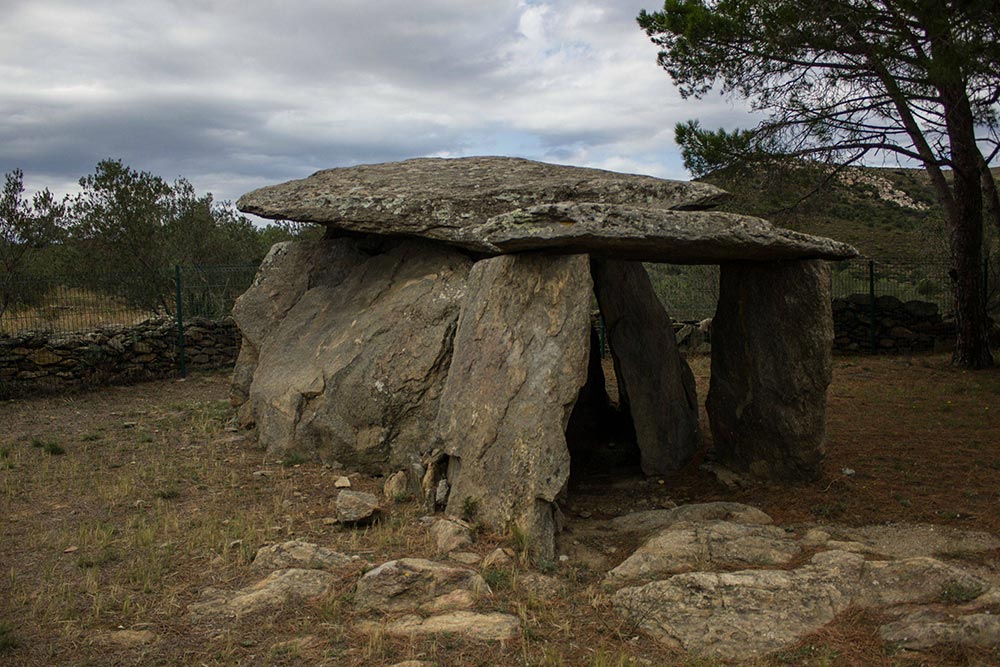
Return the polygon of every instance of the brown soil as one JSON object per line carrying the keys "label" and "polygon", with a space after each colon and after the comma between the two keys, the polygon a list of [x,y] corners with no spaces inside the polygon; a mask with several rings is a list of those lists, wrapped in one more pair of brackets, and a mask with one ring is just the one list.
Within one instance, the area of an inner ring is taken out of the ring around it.
{"label": "brown soil", "polygon": [[[355,572],[345,577],[329,597],[217,629],[190,624],[185,611],[206,587],[238,588],[262,577],[248,565],[258,546],[294,537],[366,556],[374,563],[402,556],[433,556],[416,502],[394,504],[387,522],[363,531],[344,530],[324,520],[333,514],[334,479],[345,472],[307,462],[270,460],[233,426],[224,374],[0,403],[0,665],[390,665],[413,657],[448,665],[717,665],[667,651],[618,619],[598,583],[603,566],[622,560],[631,544],[588,543],[588,531],[610,517],[629,511],[689,502],[734,500],[756,505],[785,525],[809,522],[859,524],[901,521],[928,522],[1000,532],[1000,371],[974,373],[951,369],[944,357],[838,359],[830,393],[826,473],[817,483],[729,491],[694,463],[673,477],[646,480],[623,455],[621,467],[575,469],[565,507],[568,528],[560,543],[594,556],[539,566],[560,578],[568,588],[560,599],[539,599],[509,578],[493,578],[494,596],[480,610],[512,612],[522,618],[523,637],[502,647],[457,640],[400,641],[357,631],[350,598]],[[920,654],[893,653],[878,640],[874,613],[852,611],[793,648],[746,665],[997,665],[1000,653],[943,648]],[[106,634],[120,628],[155,632],[157,640],[137,646],[117,646]],[[474,548],[483,555],[512,539],[482,532]],[[705,358],[692,363],[703,400],[710,370]],[[288,648],[277,644],[310,634],[320,639],[315,646]],[[354,488],[377,492],[382,481],[353,475]]]}

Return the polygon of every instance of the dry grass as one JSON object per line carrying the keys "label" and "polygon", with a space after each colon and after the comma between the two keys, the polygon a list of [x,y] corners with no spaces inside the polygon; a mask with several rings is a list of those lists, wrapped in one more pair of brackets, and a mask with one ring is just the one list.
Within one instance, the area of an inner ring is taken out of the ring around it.
{"label": "dry grass", "polygon": [[38,305],[8,310],[0,320],[0,334],[13,335],[25,331],[66,332],[91,330],[112,325],[133,325],[149,317],[151,313],[132,307],[123,299],[87,289],[58,285],[51,288],[39,301]]}
{"label": "dry grass", "polygon": [[[334,480],[343,472],[310,463],[286,465],[268,458],[232,427],[224,374],[0,403],[0,510],[2,517],[0,552],[0,665],[387,665],[418,657],[441,665],[636,666],[712,667],[723,663],[670,653],[620,620],[598,583],[602,572],[581,564],[541,564],[567,584],[564,596],[541,599],[522,587],[518,572],[486,572],[496,594],[480,610],[510,612],[522,618],[523,636],[501,647],[447,638],[411,641],[357,631],[351,597],[357,569],[322,600],[253,618],[219,631],[189,623],[184,610],[206,587],[237,588],[262,577],[248,565],[258,546],[295,537],[379,561],[402,556],[434,556],[427,534],[415,519],[423,513],[415,503],[396,504],[386,522],[364,530],[344,530],[323,520],[333,514]],[[841,359],[830,395],[828,472],[819,483],[788,488],[764,488],[729,494],[693,465],[672,479],[656,480],[574,479],[569,503],[600,521],[612,515],[667,503],[735,499],[758,505],[784,523],[819,520],[859,524],[906,519],[1000,531],[1000,372],[968,373],[948,368],[943,356],[908,359]],[[748,664],[757,667],[997,665],[1000,654],[943,649],[914,656],[892,653],[877,639],[873,614],[852,610],[794,647]],[[151,629],[160,638],[154,643],[132,648],[106,643],[105,633],[118,629]],[[474,549],[484,554],[499,544],[515,546],[512,538],[482,533]],[[355,488],[377,492],[382,480],[353,477]],[[709,368],[701,359],[694,364],[703,398]],[[316,646],[282,644],[307,635],[318,637]]]}

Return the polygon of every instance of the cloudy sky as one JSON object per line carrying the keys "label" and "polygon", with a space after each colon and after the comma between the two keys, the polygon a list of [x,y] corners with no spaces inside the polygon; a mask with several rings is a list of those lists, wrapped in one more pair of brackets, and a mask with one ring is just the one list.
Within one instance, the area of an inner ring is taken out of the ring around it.
{"label": "cloudy sky", "polygon": [[681,101],[666,74],[655,63],[656,50],[634,21],[640,8],[658,9],[659,0],[90,0],[3,0],[0,26],[0,172],[23,168],[27,186],[66,193],[103,158],[112,157],[169,179],[185,176],[201,191],[229,200],[257,186],[303,177],[321,168],[426,156],[508,155],[674,178],[688,178],[672,139],[674,123],[697,116],[708,127],[749,123],[742,110],[717,97],[704,101]]}

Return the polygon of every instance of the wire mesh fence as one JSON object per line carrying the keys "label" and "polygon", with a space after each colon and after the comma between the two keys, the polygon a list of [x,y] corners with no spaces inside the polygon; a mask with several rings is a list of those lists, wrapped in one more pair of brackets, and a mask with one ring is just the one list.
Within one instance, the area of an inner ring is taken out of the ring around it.
{"label": "wire mesh fence", "polygon": [[204,266],[177,267],[149,272],[141,275],[124,275],[111,272],[100,274],[87,273],[39,276],[26,276],[4,282],[0,287],[0,334],[12,335],[27,331],[50,333],[70,333],[87,331],[110,326],[129,326],[152,317],[174,317],[179,303],[184,317],[220,319],[228,315],[236,299],[252,282],[258,265]]}
{"label": "wire mesh fence", "polygon": [[[935,304],[942,316],[947,317],[953,312],[954,300],[949,273],[950,265],[943,261],[910,262],[890,259],[856,259],[831,264],[831,294],[834,299],[847,297],[854,294],[895,297],[903,302],[918,300]],[[716,308],[719,284],[719,266],[691,266],[647,264],[647,270],[656,291],[672,318],[683,321],[699,321],[713,316]],[[984,294],[989,312],[995,316],[1000,313],[1000,262],[985,261],[983,266]]]}
{"label": "wire mesh fence", "polygon": [[[49,276],[28,276],[0,285],[6,308],[0,302],[0,334],[14,334],[25,331],[56,333],[78,332],[111,325],[131,325],[150,317],[173,317],[179,302],[184,317],[222,318],[228,315],[236,299],[252,282],[258,265],[244,264],[231,266],[193,266],[165,269],[142,275],[123,275],[114,273]],[[833,299],[856,294],[896,297],[901,301],[919,300],[936,304],[945,318],[954,309],[948,263],[929,261],[917,263],[885,259],[858,259],[831,264],[831,288]],[[694,321],[712,317],[716,309],[719,284],[719,267],[714,265],[694,266],[646,264],[654,288],[671,315],[675,320]],[[985,293],[990,311],[995,315],[1000,312],[1000,262],[987,262],[984,268]]]}

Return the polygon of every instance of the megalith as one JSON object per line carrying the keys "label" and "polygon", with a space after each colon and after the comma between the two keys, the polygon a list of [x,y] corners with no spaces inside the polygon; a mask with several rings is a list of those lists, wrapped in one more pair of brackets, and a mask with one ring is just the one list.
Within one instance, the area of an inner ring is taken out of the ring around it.
{"label": "megalith", "polygon": [[275,453],[291,450],[370,472],[383,472],[391,465],[401,467],[407,463],[409,454],[430,451],[434,441],[428,427],[434,423],[451,356],[452,342],[471,261],[463,254],[444,246],[417,240],[345,238],[318,243],[334,246],[318,256],[338,256],[342,261],[327,267],[311,267],[312,283],[262,342],[248,397],[248,409],[256,423],[261,445]]}
{"label": "megalith", "polygon": [[672,321],[654,291],[645,268],[638,262],[596,259],[591,262],[597,300],[605,325],[622,403],[628,405],[640,454],[640,465],[646,475],[660,475],[680,469],[695,453],[700,443],[696,389],[693,373],[677,349]]}
{"label": "megalith", "polygon": [[766,263],[731,262],[721,265],[719,302],[712,326],[711,382],[706,404],[716,457],[725,466],[758,476],[779,479],[813,479],[820,475],[824,449],[826,390],[832,379],[831,355],[833,334],[828,264],[818,261],[791,261]]}
{"label": "megalith", "polygon": [[447,512],[460,516],[474,507],[477,518],[496,528],[516,528],[526,537],[533,552],[548,559],[553,556],[556,513],[555,500],[564,489],[570,475],[570,457],[564,434],[576,399],[587,378],[592,285],[587,255],[553,256],[533,253],[498,257],[478,262],[472,269],[454,343],[454,353],[441,401],[438,428],[443,447],[450,457],[448,476],[451,486]]}
{"label": "megalith", "polygon": [[[709,405],[714,443],[723,463],[767,475],[808,478],[819,472],[832,329],[822,260],[846,259],[858,253],[847,244],[773,227],[766,220],[711,210],[726,194],[710,185],[497,157],[425,159],[333,169],[243,195],[239,209],[265,217],[323,224],[328,238],[316,244],[280,246],[273,251],[233,314],[246,339],[232,387],[245,422],[256,422],[260,444],[276,454],[292,450],[366,472],[385,473],[408,467],[412,456],[440,448],[448,457],[447,511],[457,515],[473,513],[490,528],[519,530],[536,554],[551,558],[559,514],[556,503],[566,489],[571,464],[566,432],[576,403],[580,405],[571,427],[585,429],[608,416],[602,387],[601,359],[591,357],[591,307],[595,293],[606,323],[622,396],[627,402],[645,473],[662,474],[679,468],[698,449],[698,414],[692,374],[677,351],[672,325],[639,261],[722,265],[723,287],[713,334],[713,374]],[[582,438],[578,452],[600,453]],[[603,434],[595,427],[585,434],[594,441]]]}

